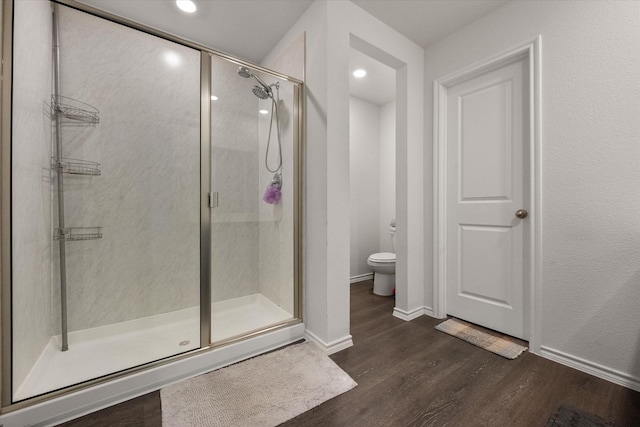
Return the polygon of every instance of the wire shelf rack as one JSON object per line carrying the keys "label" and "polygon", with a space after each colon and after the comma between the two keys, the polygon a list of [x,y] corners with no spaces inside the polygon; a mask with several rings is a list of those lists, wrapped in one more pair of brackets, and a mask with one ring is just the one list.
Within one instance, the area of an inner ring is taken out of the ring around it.
{"label": "wire shelf rack", "polygon": [[78,159],[64,158],[58,162],[55,158],[52,158],[52,168],[56,170],[61,170],[64,174],[81,175],[97,176],[101,175],[100,163],[96,162]]}
{"label": "wire shelf rack", "polygon": [[81,240],[93,240],[102,238],[102,227],[69,227],[67,228],[56,228],[54,234],[54,240],[78,241]]}
{"label": "wire shelf rack", "polygon": [[51,107],[52,109],[52,117],[57,114],[71,122],[79,122],[91,124],[95,124],[99,123],[99,110],[91,105],[82,102],[69,97],[52,95]]}

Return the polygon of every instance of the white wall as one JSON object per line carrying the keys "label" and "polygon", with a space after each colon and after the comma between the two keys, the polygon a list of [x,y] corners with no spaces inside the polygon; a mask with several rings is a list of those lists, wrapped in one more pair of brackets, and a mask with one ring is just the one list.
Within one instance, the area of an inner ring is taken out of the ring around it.
{"label": "white wall", "polygon": [[380,202],[381,196],[379,179],[380,175],[380,106],[351,96],[350,101],[350,200],[349,204],[350,220],[350,277],[372,273],[366,261],[370,255],[379,251],[380,245],[379,227],[380,215]]}
{"label": "white wall", "polygon": [[369,53],[358,46],[359,50],[395,68],[397,72],[398,117],[396,138],[398,179],[396,205],[398,211],[397,314],[411,316],[422,314],[424,306],[423,181],[423,50],[349,1],[315,1],[285,36],[270,56],[285,50],[301,33],[306,32],[306,62],[305,71],[307,125],[306,129],[305,260],[305,323],[308,335],[332,352],[351,345],[349,330],[349,294],[347,284],[349,277],[349,213],[343,208],[349,204],[349,53],[354,38],[373,47]]}
{"label": "white wall", "polygon": [[265,67],[295,78],[304,82],[305,70],[306,40],[304,32],[299,34],[295,39],[291,40],[291,43],[283,48],[283,45],[290,40],[285,37],[265,58],[261,64]]}
{"label": "white wall", "polygon": [[393,248],[389,228],[390,221],[395,218],[396,176],[395,171],[396,148],[395,141],[395,101],[380,106],[354,97],[350,97],[350,241],[350,277],[372,273],[366,261],[371,254],[379,252],[393,252]]}
{"label": "white wall", "polygon": [[[287,49],[301,34],[305,34],[306,48],[305,63],[306,125],[304,213],[304,306],[303,313],[307,334],[326,347],[350,346],[351,340],[348,331],[348,298],[347,287],[343,286],[345,293],[336,285],[330,287],[328,264],[327,260],[329,251],[327,233],[328,228],[327,193],[327,73],[327,4],[323,2],[314,2],[274,49],[264,61],[268,63]],[[340,314],[329,317],[328,312],[330,304]],[[342,298],[346,293],[346,301]],[[345,276],[348,276],[348,266]],[[333,294],[337,292],[337,299]]]}
{"label": "white wall", "polygon": [[[396,306],[393,314],[407,321],[424,313],[424,281],[425,275],[424,254],[423,151],[423,89],[424,83],[423,66],[423,49],[350,2],[330,2],[335,20],[341,24],[329,33],[335,38],[335,44],[331,48],[331,58],[335,65],[335,74],[330,77],[330,98],[338,103],[342,93],[348,85],[348,62],[343,60],[341,49],[345,49],[345,38],[349,37],[351,46],[396,70],[396,121],[395,125],[396,161],[396,218],[397,222],[396,245]],[[349,121],[346,115],[341,114],[337,104],[334,110],[337,120],[333,126],[340,135],[340,126]],[[346,79],[345,85],[340,79]]]}
{"label": "white wall", "polygon": [[379,234],[380,246],[379,250],[382,252],[394,252],[389,229],[390,221],[396,217],[396,144],[395,139],[396,127],[395,122],[396,102],[394,101],[380,106],[380,122],[379,127],[380,131],[379,164],[379,186],[380,190],[379,211]]}
{"label": "white wall", "polygon": [[[542,243],[541,355],[575,365],[640,390],[640,223],[638,219],[640,208],[640,86],[637,79],[640,68],[640,2],[581,1],[537,2],[512,2],[427,48],[425,54],[425,125],[425,165],[432,164],[432,83],[434,79],[538,35],[542,36]],[[425,174],[425,224],[432,224],[432,175]],[[430,245],[426,245],[426,264],[432,263]],[[431,241],[432,231],[429,225],[425,230],[425,242]],[[428,282],[425,292],[430,305],[432,288]]]}

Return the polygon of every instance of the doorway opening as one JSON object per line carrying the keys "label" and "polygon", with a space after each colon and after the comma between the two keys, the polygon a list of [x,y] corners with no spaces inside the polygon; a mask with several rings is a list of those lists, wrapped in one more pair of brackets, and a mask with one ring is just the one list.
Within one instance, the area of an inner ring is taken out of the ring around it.
{"label": "doorway opening", "polygon": [[365,288],[381,297],[393,298],[395,293],[395,249],[396,185],[396,73],[395,69],[352,47],[350,51],[350,162],[350,282],[352,287]]}

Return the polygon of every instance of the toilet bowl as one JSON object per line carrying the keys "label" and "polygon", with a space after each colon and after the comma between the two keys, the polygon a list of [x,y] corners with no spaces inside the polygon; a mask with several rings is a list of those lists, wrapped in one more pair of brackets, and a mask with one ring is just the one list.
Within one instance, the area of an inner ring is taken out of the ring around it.
{"label": "toilet bowl", "polygon": [[[383,252],[370,255],[367,260],[368,265],[374,274],[374,284],[373,293],[382,296],[388,296],[392,295],[395,287],[395,264],[396,258],[395,253],[387,252]],[[395,220],[393,220],[390,227],[390,231],[393,249],[395,250]]]}

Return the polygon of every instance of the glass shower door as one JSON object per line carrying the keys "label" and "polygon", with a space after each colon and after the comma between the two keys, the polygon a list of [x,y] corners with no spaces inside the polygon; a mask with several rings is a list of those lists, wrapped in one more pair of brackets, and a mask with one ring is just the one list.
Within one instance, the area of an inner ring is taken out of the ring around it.
{"label": "glass shower door", "polygon": [[63,6],[58,6],[59,88],[51,84],[56,68],[51,66],[52,24],[49,1],[15,2],[15,52],[13,82],[12,189],[12,349],[13,353],[12,384],[14,402],[134,367],[200,347],[200,52]]}
{"label": "glass shower door", "polygon": [[291,321],[295,318],[294,229],[296,200],[294,182],[297,178],[294,157],[296,147],[294,111],[295,91],[293,83],[219,57],[213,56],[211,66],[211,96],[212,189],[218,196],[218,205],[211,213],[211,265],[212,343],[218,344]]}

